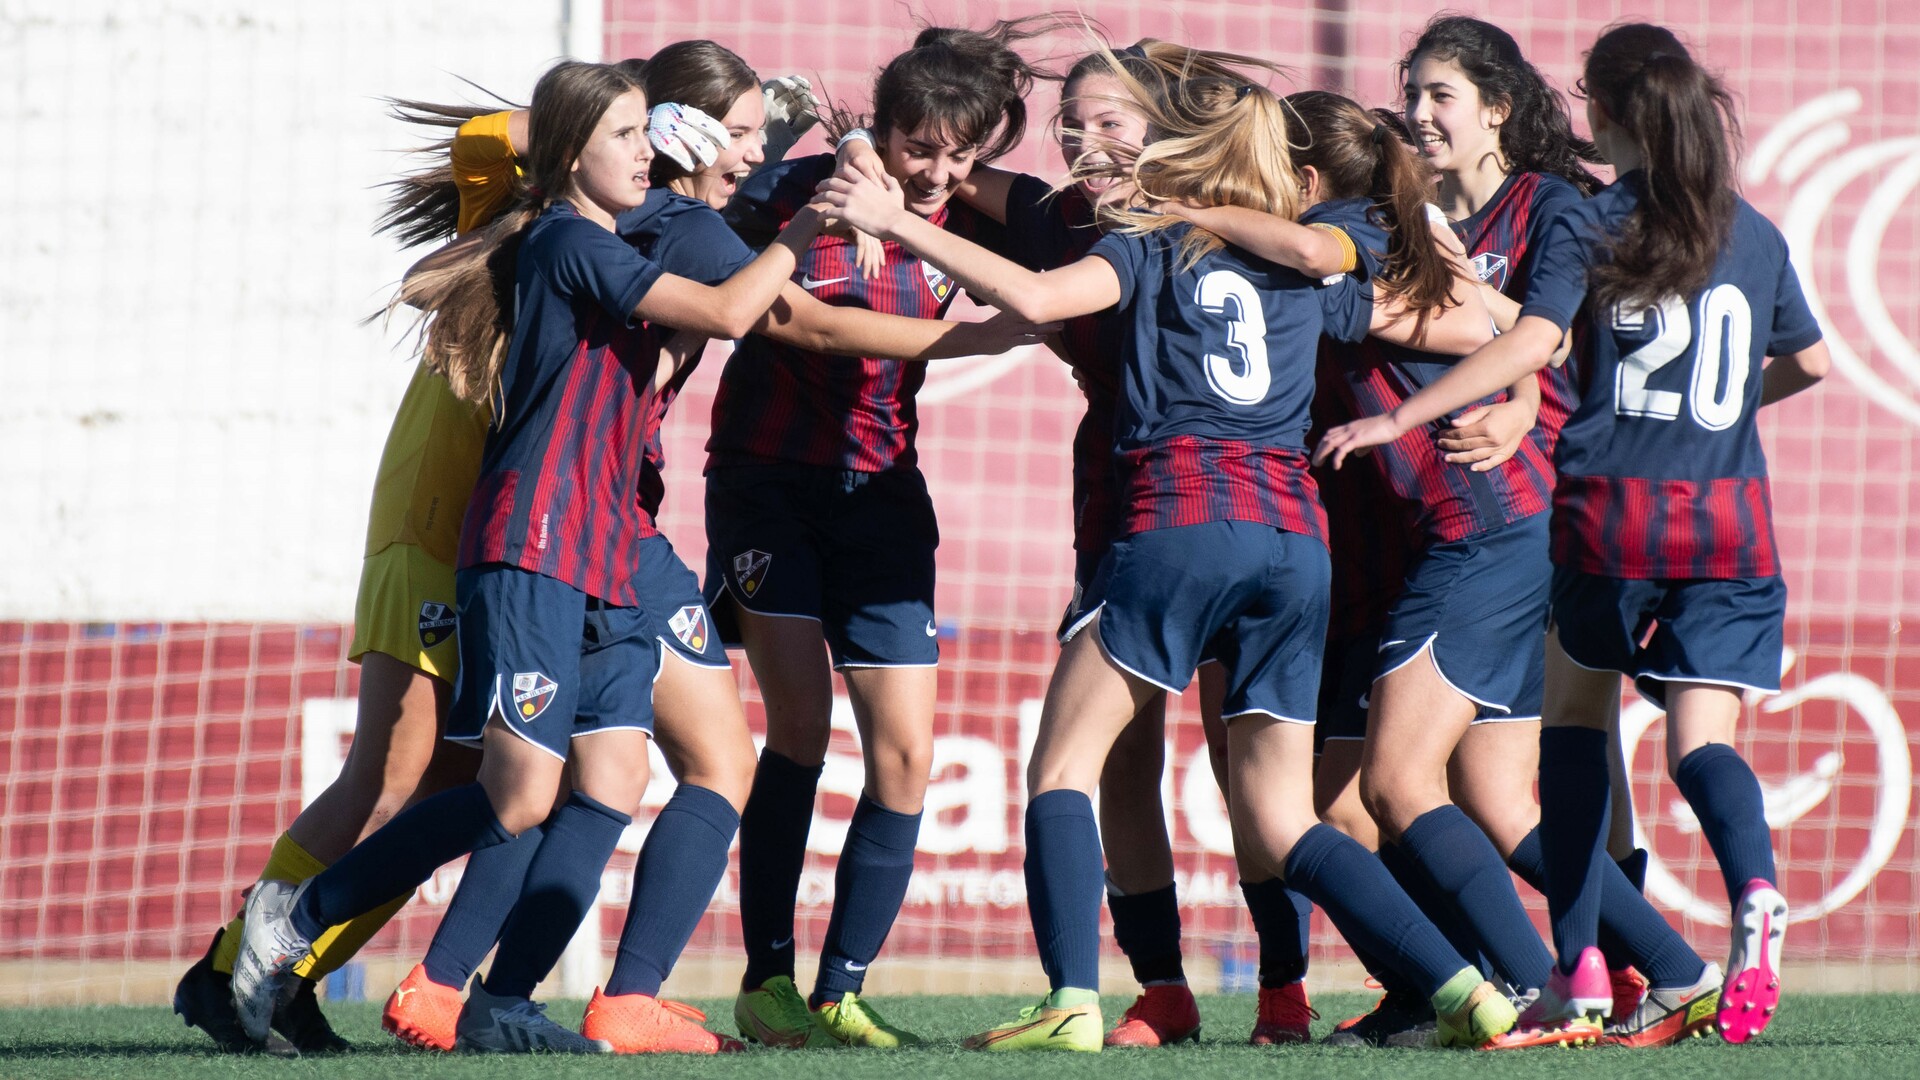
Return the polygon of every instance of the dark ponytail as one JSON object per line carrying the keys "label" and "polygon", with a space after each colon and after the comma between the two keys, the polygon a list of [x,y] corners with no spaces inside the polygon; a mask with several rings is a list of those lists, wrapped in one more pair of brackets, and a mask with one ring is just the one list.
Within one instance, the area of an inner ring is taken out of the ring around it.
{"label": "dark ponytail", "polygon": [[1567,103],[1526,58],[1511,35],[1497,26],[1471,17],[1442,13],[1428,22],[1416,42],[1395,67],[1403,85],[1414,63],[1423,56],[1455,63],[1474,84],[1486,104],[1506,106],[1509,114],[1498,130],[1499,147],[1511,171],[1544,173],[1563,177],[1590,196],[1604,185],[1582,164],[1601,162],[1591,142],[1575,136]]}
{"label": "dark ponytail", "polygon": [[1313,167],[1318,174],[1322,199],[1367,198],[1389,230],[1389,245],[1379,282],[1384,291],[1398,298],[1422,317],[1449,304],[1454,274],[1452,263],[1434,242],[1426,211],[1433,191],[1433,173],[1409,146],[1397,118],[1364,108],[1339,94],[1315,90],[1290,94],[1285,100],[1306,130],[1293,154],[1295,167]]}
{"label": "dark ponytail", "polygon": [[1739,131],[1731,96],[1714,75],[1699,65],[1671,30],[1648,24],[1625,24],[1608,29],[1587,54],[1582,89],[1640,150],[1646,179],[1644,196],[1611,246],[1610,257],[1592,270],[1591,291],[1600,308],[1646,306],[1669,296],[1690,297],[1705,286],[1732,227],[1738,203],[1734,157]]}
{"label": "dark ponytail", "polygon": [[[410,150],[433,163],[382,185],[388,190],[383,210],[375,224],[374,233],[391,235],[404,247],[447,240],[455,235],[461,204],[449,157],[454,135],[448,134]],[[387,98],[388,114],[398,120],[434,131],[452,132],[475,117],[519,107],[501,98],[499,106],[445,105],[407,99]],[[516,199],[524,192],[524,184],[516,175],[511,195]]]}

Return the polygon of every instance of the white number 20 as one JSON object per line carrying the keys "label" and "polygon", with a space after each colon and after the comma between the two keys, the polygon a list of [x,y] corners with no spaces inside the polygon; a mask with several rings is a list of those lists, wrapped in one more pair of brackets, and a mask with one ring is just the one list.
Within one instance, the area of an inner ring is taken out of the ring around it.
{"label": "white number 20", "polygon": [[[1700,298],[1698,319],[1678,297],[1669,297],[1656,306],[1632,311],[1616,310],[1613,328],[1625,332],[1645,331],[1649,318],[1656,322],[1654,339],[1623,358],[1616,374],[1616,414],[1662,420],[1678,419],[1684,395],[1694,420],[1709,431],[1725,430],[1738,422],[1744,406],[1751,361],[1752,311],[1745,294],[1735,285],[1723,284],[1708,289]],[[1694,340],[1696,320],[1699,329],[1689,393],[1646,388],[1651,375],[1681,355]],[[1723,354],[1726,360],[1724,384],[1721,375]]]}
{"label": "white number 20", "polygon": [[1271,373],[1265,337],[1267,329],[1262,308],[1255,287],[1238,273],[1228,270],[1213,270],[1202,276],[1196,290],[1195,302],[1208,313],[1226,316],[1228,323],[1228,346],[1238,357],[1229,357],[1208,353],[1204,362],[1209,384],[1216,393],[1230,402],[1245,405],[1255,404],[1264,399],[1270,389]]}

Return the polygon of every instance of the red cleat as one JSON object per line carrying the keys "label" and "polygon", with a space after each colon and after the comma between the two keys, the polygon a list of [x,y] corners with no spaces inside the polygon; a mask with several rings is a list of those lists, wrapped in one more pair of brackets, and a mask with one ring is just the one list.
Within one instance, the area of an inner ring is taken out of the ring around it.
{"label": "red cleat", "polygon": [[1184,1041],[1198,1041],[1201,1023],[1196,1001],[1189,987],[1183,983],[1147,986],[1105,1038],[1104,1045],[1111,1047],[1147,1047],[1172,1045]]}
{"label": "red cleat", "polygon": [[455,1047],[456,1027],[463,1005],[460,989],[439,984],[428,977],[423,965],[416,964],[388,999],[382,1014],[382,1027],[407,1044],[420,1049],[451,1053]]}
{"label": "red cleat", "polygon": [[1253,1045],[1276,1045],[1308,1042],[1310,1038],[1310,1022],[1319,1016],[1312,1008],[1303,981],[1276,988],[1260,987],[1257,1018],[1249,1042]]}
{"label": "red cleat", "polygon": [[1636,969],[1630,966],[1620,969],[1610,969],[1609,974],[1612,990],[1612,1006],[1609,1015],[1617,1020],[1631,1016],[1639,1007],[1649,988],[1649,981]]}
{"label": "red cleat", "polygon": [[584,1016],[581,1033],[585,1038],[606,1040],[617,1054],[660,1053],[711,1054],[741,1052],[745,1047],[740,1041],[711,1031],[702,1026],[707,1018],[703,1012],[683,1003],[640,994],[609,996],[596,989]]}

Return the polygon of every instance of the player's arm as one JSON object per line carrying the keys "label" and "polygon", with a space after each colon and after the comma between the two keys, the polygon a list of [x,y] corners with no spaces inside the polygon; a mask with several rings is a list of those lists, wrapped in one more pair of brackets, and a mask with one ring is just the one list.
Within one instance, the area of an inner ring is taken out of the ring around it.
{"label": "player's arm", "polygon": [[1377,291],[1370,334],[1383,340],[1443,355],[1464,356],[1486,345],[1494,336],[1493,322],[1481,297],[1477,278],[1456,258],[1448,297],[1439,307],[1428,310],[1422,319],[1398,297]]}
{"label": "player's arm", "polygon": [[1813,345],[1797,351],[1771,357],[1763,369],[1762,406],[1770,405],[1812,387],[1824,378],[1831,368],[1831,356],[1825,341],[1816,341]]}
{"label": "player's arm", "polygon": [[708,286],[671,274],[661,275],[635,307],[635,317],[708,336],[735,339],[747,335],[780,295],[803,254],[818,233],[821,218],[817,207],[810,205],[800,210],[761,254],[718,286]]}
{"label": "player's arm", "polygon": [[1287,218],[1244,207],[1232,206],[1193,207],[1172,201],[1154,207],[1158,211],[1187,221],[1216,235],[1228,243],[1315,279],[1353,271],[1358,260],[1352,239],[1332,224],[1306,225]]}
{"label": "player's arm", "polygon": [[1524,315],[1511,332],[1498,337],[1451,367],[1444,375],[1407,398],[1389,413],[1368,417],[1328,430],[1315,453],[1315,462],[1331,460],[1337,469],[1353,451],[1392,442],[1411,430],[1452,413],[1515,383],[1547,366],[1563,335],[1562,327],[1544,316]]}
{"label": "player's arm", "polygon": [[706,335],[688,331],[676,331],[661,344],[660,357],[652,387],[657,392],[668,386],[679,371],[698,359],[710,339]]}
{"label": "player's arm", "polygon": [[890,315],[859,307],[828,305],[795,284],[789,282],[773,305],[753,328],[754,332],[800,349],[821,354],[915,361],[1001,353],[1023,345],[1034,344],[1058,329],[1057,324],[1035,326],[1005,312],[982,322],[955,322]]}
{"label": "player's arm", "polygon": [[898,183],[888,176],[884,187],[864,178],[852,181],[837,176],[821,184],[821,196],[838,215],[853,226],[882,239],[894,241],[949,274],[973,296],[1032,323],[1052,323],[1114,307],[1121,298],[1120,280],[1110,264],[1099,258],[1085,259],[1046,274],[1032,272],[904,210]]}

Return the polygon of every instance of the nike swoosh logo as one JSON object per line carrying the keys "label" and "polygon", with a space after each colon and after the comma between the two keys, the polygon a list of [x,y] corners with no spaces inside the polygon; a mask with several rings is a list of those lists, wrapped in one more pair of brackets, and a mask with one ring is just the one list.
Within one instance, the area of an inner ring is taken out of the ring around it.
{"label": "nike swoosh logo", "polygon": [[1048,1037],[1053,1038],[1059,1036],[1064,1029],[1075,1019],[1082,1014],[1072,1013],[1063,1018],[1059,1024],[1055,1027]]}
{"label": "nike swoosh logo", "polygon": [[802,288],[811,291],[826,286],[844,282],[851,279],[847,277],[822,280],[813,278],[809,275],[803,275],[801,282]]}
{"label": "nike swoosh logo", "polygon": [[926,636],[933,637],[937,636],[937,630],[934,622],[930,621],[926,625],[925,630]]}
{"label": "nike swoosh logo", "polygon": [[790,936],[788,938],[772,943],[771,949],[781,949],[791,945],[794,939]]}
{"label": "nike swoosh logo", "polygon": [[862,963],[856,963],[852,961],[846,961],[844,965],[846,970],[850,972],[860,972],[866,970],[869,965]]}

